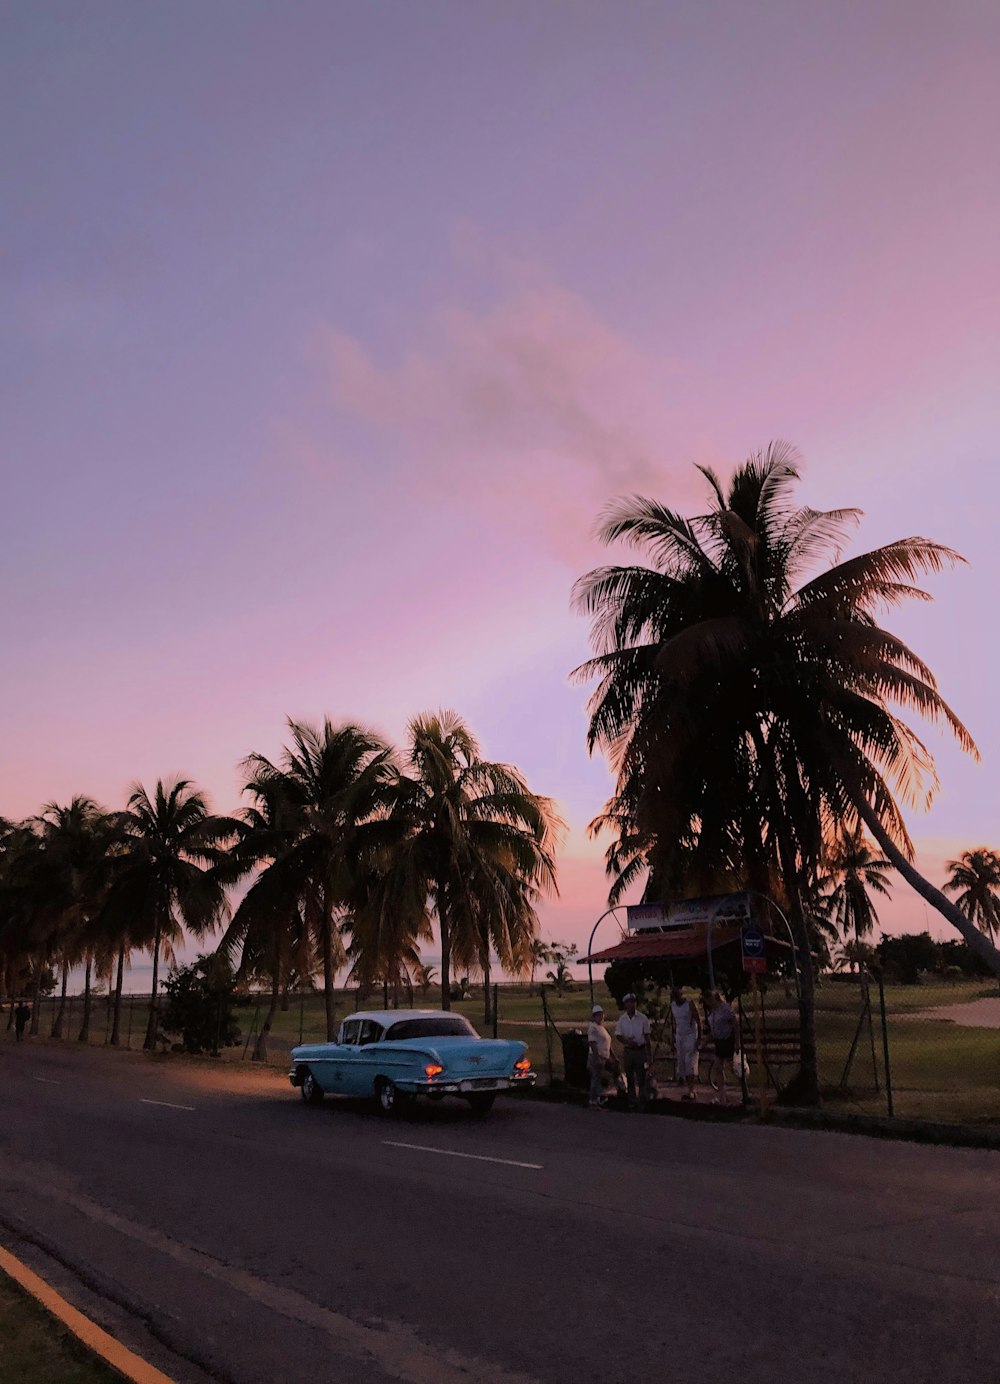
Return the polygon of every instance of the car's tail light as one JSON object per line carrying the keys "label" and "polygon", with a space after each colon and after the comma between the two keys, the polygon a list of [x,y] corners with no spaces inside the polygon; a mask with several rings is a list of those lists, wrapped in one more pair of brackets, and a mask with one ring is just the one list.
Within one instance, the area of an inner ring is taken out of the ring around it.
{"label": "car's tail light", "polygon": [[427,1064],[424,1069],[425,1073],[428,1078],[431,1078],[439,1074],[443,1071],[443,1067],[438,1064]]}
{"label": "car's tail light", "polygon": [[515,1063],[515,1070],[523,1072],[530,1070],[531,1064],[530,1060],[525,1057]]}

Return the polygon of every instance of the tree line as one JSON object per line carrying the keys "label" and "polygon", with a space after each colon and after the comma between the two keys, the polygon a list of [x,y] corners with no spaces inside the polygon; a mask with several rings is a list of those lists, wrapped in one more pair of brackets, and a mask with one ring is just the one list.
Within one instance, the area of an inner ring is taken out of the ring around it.
{"label": "tree line", "polygon": [[[200,939],[223,931],[217,949],[243,980],[268,983],[272,1002],[262,1033],[267,1037],[282,989],[322,974],[327,1038],[336,1037],[334,979],[345,966],[361,987],[413,978],[421,965],[419,949],[436,923],[440,940],[442,1004],[449,1008],[453,968],[483,976],[485,1017],[491,1019],[491,962],[514,974],[531,971],[538,937],[537,902],[556,891],[555,850],[564,826],[550,799],[534,793],[514,766],[486,760],[468,726],[453,711],[415,717],[402,752],[359,724],[288,722],[288,741],[277,763],[256,752],[241,761],[247,806],[229,817],[212,813],[204,793],[188,779],[133,787],[123,811],[108,811],[86,796],[45,806],[37,816],[22,822],[0,821],[0,964],[6,994],[33,993],[33,1030],[37,1032],[40,993],[46,971],[62,972],[53,1036],[63,1035],[69,971],[84,966],[83,1042],[89,1035],[93,976],[105,977],[114,991],[109,1043],[119,1045],[124,971],[135,951],[152,955],[152,978],[145,1048],[156,1047],[161,962],[171,961],[185,929]],[[244,889],[234,909],[229,900]]]}

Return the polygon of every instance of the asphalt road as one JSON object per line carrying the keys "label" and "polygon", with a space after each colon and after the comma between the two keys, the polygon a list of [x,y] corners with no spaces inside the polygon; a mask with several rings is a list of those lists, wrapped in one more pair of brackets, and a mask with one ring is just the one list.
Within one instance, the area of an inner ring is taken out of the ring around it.
{"label": "asphalt road", "polygon": [[992,1378],[1000,1347],[1000,1153],[916,1147],[836,1135],[620,1115],[508,1099],[482,1124],[450,1101],[389,1122],[359,1105],[330,1102],[308,1109],[279,1074],[32,1043],[0,1046],[0,1239],[50,1278],[65,1294],[183,1384],[263,1383],[558,1384],[588,1380],[850,1381],[958,1384]]}

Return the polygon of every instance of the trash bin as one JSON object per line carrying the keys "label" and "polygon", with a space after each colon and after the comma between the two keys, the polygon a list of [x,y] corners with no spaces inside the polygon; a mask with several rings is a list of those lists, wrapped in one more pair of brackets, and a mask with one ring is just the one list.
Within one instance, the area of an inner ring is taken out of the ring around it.
{"label": "trash bin", "polygon": [[589,1077],[587,1068],[588,1050],[589,1045],[587,1037],[581,1029],[571,1029],[560,1034],[563,1051],[565,1081],[568,1086],[583,1090],[589,1088]]}

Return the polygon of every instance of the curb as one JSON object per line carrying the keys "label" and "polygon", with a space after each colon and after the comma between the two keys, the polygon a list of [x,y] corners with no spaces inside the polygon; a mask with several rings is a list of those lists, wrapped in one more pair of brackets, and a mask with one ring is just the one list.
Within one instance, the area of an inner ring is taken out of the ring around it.
{"label": "curb", "polygon": [[48,1284],[6,1249],[0,1247],[0,1270],[12,1279],[51,1316],[55,1318],[93,1355],[132,1384],[175,1384],[167,1376],[135,1354],[70,1304]]}

